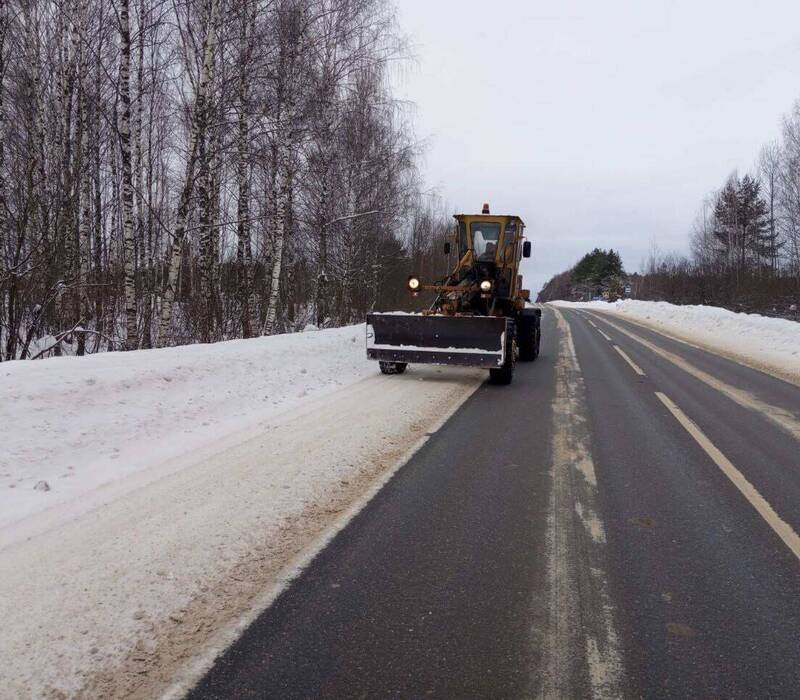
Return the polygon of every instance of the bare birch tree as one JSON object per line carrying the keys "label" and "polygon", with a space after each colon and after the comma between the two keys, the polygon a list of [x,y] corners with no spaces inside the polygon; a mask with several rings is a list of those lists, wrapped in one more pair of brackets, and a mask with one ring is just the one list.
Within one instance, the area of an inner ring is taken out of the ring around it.
{"label": "bare birch tree", "polygon": [[184,240],[189,203],[193,188],[198,159],[198,144],[201,137],[204,141],[206,136],[208,113],[208,89],[213,76],[217,42],[217,24],[219,20],[220,0],[211,0],[210,11],[207,18],[202,51],[202,65],[192,110],[188,152],[184,182],[178,207],[172,245],[172,251],[169,259],[166,285],[163,293],[159,334],[159,346],[165,346],[168,340],[177,281]]}
{"label": "bare birch tree", "polygon": [[405,233],[415,205],[413,138],[393,98],[388,64],[403,54],[391,6],[382,0],[139,0],[8,0],[0,5],[0,360],[193,342],[295,330],[308,323],[335,324],[358,319],[368,306],[396,301],[384,280],[410,265]]}
{"label": "bare birch tree", "polygon": [[125,316],[126,324],[125,347],[130,350],[136,348],[138,343],[135,288],[135,270],[136,262],[134,234],[133,187],[133,175],[131,157],[131,108],[130,85],[131,61],[131,44],[129,0],[120,0],[120,53],[119,86],[121,109],[118,123],[122,177],[122,206],[124,253]]}

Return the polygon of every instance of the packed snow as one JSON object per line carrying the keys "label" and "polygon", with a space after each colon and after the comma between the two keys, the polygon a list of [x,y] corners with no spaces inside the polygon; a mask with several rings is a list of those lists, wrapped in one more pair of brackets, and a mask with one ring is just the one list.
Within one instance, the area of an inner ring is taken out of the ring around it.
{"label": "packed snow", "polygon": [[558,301],[550,303],[558,306],[589,309],[612,314],[638,322],[675,337],[744,362],[749,365],[772,372],[794,382],[800,381],[800,324],[789,320],[766,317],[755,314],[736,313],[719,307],[699,305],[676,305],[665,302],[655,302],[626,299],[611,303],[598,301],[592,302],[572,302]]}
{"label": "packed snow", "polygon": [[216,441],[222,437],[289,408],[310,397],[318,396],[376,373],[377,365],[365,359],[364,324],[350,327],[212,344],[32,361],[7,362],[0,365],[0,527],[59,502],[77,498],[103,484]]}
{"label": "packed snow", "polygon": [[485,379],[485,370],[415,366],[401,376],[381,376],[375,362],[366,361],[363,326],[198,346],[1,364],[0,369],[1,514],[0,537],[0,659],[0,697],[179,697],[299,569]]}

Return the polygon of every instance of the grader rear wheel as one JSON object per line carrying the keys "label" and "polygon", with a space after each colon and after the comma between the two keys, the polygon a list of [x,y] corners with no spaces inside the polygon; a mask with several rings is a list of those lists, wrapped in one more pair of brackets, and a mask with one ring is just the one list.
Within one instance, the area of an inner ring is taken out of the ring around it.
{"label": "grader rear wheel", "polygon": [[539,317],[532,315],[523,315],[519,320],[520,335],[519,342],[519,359],[526,362],[535,360],[539,354],[540,338],[541,334]]}

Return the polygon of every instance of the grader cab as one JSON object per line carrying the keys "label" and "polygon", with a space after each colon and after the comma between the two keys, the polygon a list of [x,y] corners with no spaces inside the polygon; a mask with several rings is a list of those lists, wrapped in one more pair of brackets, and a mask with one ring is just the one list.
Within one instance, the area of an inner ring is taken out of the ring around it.
{"label": "grader cab", "polygon": [[522,258],[530,256],[531,243],[524,239],[524,222],[516,215],[491,215],[487,204],[480,215],[455,215],[456,224],[443,252],[455,260],[453,270],[443,279],[428,284],[414,275],[408,278],[408,291],[416,296],[423,291],[433,292],[436,298],[428,309],[412,314],[401,312],[373,313],[367,314],[367,357],[379,361],[381,371],[386,374],[400,374],[412,363],[471,366],[487,368],[494,383],[507,384],[511,382],[516,360],[528,361],[536,359],[539,354],[541,309],[529,306],[529,291],[523,288],[519,268]]}

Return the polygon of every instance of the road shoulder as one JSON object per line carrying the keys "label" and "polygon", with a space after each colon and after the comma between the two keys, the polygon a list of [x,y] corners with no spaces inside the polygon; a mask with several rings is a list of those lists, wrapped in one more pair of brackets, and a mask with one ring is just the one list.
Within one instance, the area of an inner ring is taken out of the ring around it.
{"label": "road shoulder", "polygon": [[[401,377],[373,377],[257,427],[246,440],[162,476],[119,498],[0,551],[0,586],[4,591],[0,612],[4,625],[1,657],[13,661],[4,665],[1,697],[155,697],[173,687],[176,678],[190,682],[254,615],[266,606],[292,576],[408,457],[479,385],[484,373],[419,368]],[[281,470],[264,468],[278,463]]]}

